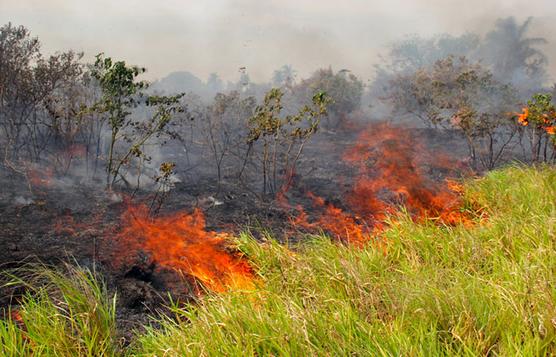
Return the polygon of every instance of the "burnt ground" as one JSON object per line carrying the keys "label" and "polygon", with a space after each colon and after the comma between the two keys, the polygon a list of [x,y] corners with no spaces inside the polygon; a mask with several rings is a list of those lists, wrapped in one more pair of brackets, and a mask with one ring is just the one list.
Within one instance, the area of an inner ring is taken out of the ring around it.
{"label": "burnt ground", "polygon": [[[0,198],[0,271],[19,267],[26,263],[40,262],[49,265],[59,265],[69,262],[95,270],[105,279],[110,290],[118,293],[118,319],[124,330],[147,323],[149,313],[156,313],[164,304],[168,291],[173,294],[174,298],[187,300],[193,298],[167,285],[168,281],[179,279],[170,272],[160,271],[154,266],[142,260],[141,252],[137,252],[137,264],[122,267],[113,264],[112,258],[117,252],[117,243],[113,240],[120,227],[120,216],[128,204],[121,200],[119,195],[111,194],[97,188],[78,186],[71,189],[42,187],[31,194],[23,188],[21,180],[6,180],[13,183],[4,185]],[[286,213],[269,203],[261,202],[247,193],[241,193],[235,188],[223,189],[219,199],[223,204],[213,206],[207,198],[212,196],[213,182],[209,181],[192,184],[177,184],[159,214],[181,211],[190,211],[195,207],[201,207],[207,219],[207,230],[220,231],[238,231],[248,229],[255,233],[261,227],[278,227],[286,221]],[[19,292],[5,288],[0,290],[0,307],[16,304]],[[147,196],[135,198],[144,201]]]}
{"label": "burnt ground", "polygon": [[[118,293],[118,321],[122,330],[128,333],[131,329],[148,323],[148,316],[160,310],[169,291],[184,300],[193,296],[182,296],[167,285],[169,272],[160,272],[151,265],[144,264],[138,251],[137,264],[117,268],[112,262],[115,235],[120,227],[120,216],[126,205],[117,194],[107,192],[98,185],[56,183],[33,188],[32,193],[20,175],[1,168],[0,173],[0,259],[0,271],[18,267],[27,262],[40,262],[55,265],[70,261],[84,267],[93,268],[105,279],[110,291]],[[287,228],[288,211],[274,202],[261,200],[253,193],[237,185],[224,182],[217,194],[215,179],[200,179],[177,183],[162,207],[160,214],[202,208],[207,220],[207,230],[220,231],[240,231],[248,229],[256,236],[262,232],[270,230],[277,240],[291,239]],[[349,191],[356,170],[343,162],[342,154],[346,148],[353,144],[354,135],[327,132],[320,134],[323,138],[307,147],[300,171],[288,195],[294,203],[308,203],[304,191],[309,190],[341,207],[344,194]],[[462,151],[462,142],[455,143],[453,136],[421,129],[418,135],[426,136],[431,150],[443,150],[450,146],[456,151]],[[17,303],[18,291],[1,287],[0,294],[0,308]],[[147,200],[150,194],[143,192],[136,199]],[[221,204],[213,205],[215,197]]]}

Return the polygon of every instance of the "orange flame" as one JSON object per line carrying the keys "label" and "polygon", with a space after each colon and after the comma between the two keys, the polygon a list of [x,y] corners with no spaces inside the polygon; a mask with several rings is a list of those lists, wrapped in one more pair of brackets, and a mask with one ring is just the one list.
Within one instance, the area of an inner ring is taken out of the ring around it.
{"label": "orange flame", "polygon": [[[425,149],[423,145],[412,136],[410,130],[394,127],[384,123],[367,129],[361,135],[355,146],[345,154],[345,159],[359,168],[359,177],[356,182],[353,191],[348,200],[354,210],[361,214],[373,216],[376,220],[381,221],[389,214],[395,212],[400,205],[405,206],[413,216],[422,218],[429,217],[437,217],[448,223],[452,223],[453,213],[461,204],[459,196],[447,187],[441,185],[429,178],[433,170],[452,171],[453,162],[451,159],[440,154],[432,155]],[[394,193],[394,197],[386,197],[388,192]]]}
{"label": "orange flame", "polygon": [[518,115],[518,122],[523,126],[527,126],[529,123],[529,109],[528,107],[524,107],[523,109],[522,107],[522,113],[517,113]]}
{"label": "orange flame", "polygon": [[296,207],[298,214],[291,222],[294,226],[301,227],[315,231],[319,230],[323,230],[327,232],[337,239],[345,243],[363,246],[370,240],[373,235],[381,230],[382,225],[378,224],[373,227],[368,224],[361,218],[344,211],[330,203],[327,203],[324,199],[309,192],[308,195],[312,200],[315,207],[322,210],[321,214],[314,221],[310,222],[308,215],[301,206]]}
{"label": "orange flame", "polygon": [[398,210],[400,206],[404,206],[415,220],[432,218],[449,225],[471,223],[470,219],[460,211],[462,188],[452,181],[445,185],[440,185],[429,177],[434,169],[450,172],[453,161],[440,155],[431,156],[425,149],[411,134],[410,130],[394,127],[384,123],[367,127],[360,135],[357,143],[344,154],[344,160],[358,169],[358,175],[352,188],[345,198],[350,213],[327,202],[322,198],[309,193],[314,206],[323,208],[321,215],[310,222],[309,216],[301,207],[297,207],[298,214],[292,221],[293,225],[313,230],[320,228],[328,232],[341,241],[363,246],[385,228],[384,219]]}
{"label": "orange flame", "polygon": [[203,213],[197,209],[190,214],[184,213],[178,213],[163,217],[149,218],[147,206],[129,206],[122,216],[124,228],[118,235],[119,242],[127,249],[134,249],[141,250],[150,255],[153,262],[160,268],[167,268],[193,277],[207,288],[216,292],[222,292],[232,289],[250,289],[254,287],[254,273],[248,262],[241,254],[230,247],[228,235],[205,230],[205,219]]}

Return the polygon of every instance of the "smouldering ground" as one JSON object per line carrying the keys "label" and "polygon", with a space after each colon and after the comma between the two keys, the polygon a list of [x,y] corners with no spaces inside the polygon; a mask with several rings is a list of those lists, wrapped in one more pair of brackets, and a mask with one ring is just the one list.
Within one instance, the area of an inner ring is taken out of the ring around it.
{"label": "smouldering ground", "polygon": [[53,283],[26,298],[22,306],[6,320],[0,320],[0,355],[126,355],[149,356],[222,355],[475,355],[556,355],[556,169],[548,167],[529,168],[512,167],[489,173],[486,177],[468,182],[465,195],[468,207],[482,207],[474,225],[447,227],[428,221],[416,224],[406,216],[393,218],[380,243],[372,242],[362,248],[335,243],[324,237],[314,237],[294,247],[279,245],[270,238],[262,244],[245,234],[238,238],[238,246],[249,258],[257,274],[257,286],[254,290],[205,295],[193,305],[174,307],[174,316],[162,319],[138,334],[132,345],[124,348],[119,344],[113,300],[97,282],[81,270],[73,271],[69,279],[46,269],[36,281],[49,281]]}

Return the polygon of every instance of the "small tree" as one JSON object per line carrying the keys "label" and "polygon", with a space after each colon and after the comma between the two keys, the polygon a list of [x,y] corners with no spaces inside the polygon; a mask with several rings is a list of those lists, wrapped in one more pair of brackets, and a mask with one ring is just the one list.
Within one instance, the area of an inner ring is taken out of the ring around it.
{"label": "small tree", "polygon": [[[160,135],[175,113],[183,111],[183,107],[179,104],[179,99],[184,95],[168,96],[146,96],[144,91],[148,86],[147,82],[137,80],[138,76],[146,71],[136,66],[127,66],[124,61],[113,61],[110,57],[105,58],[103,54],[98,54],[91,74],[98,80],[102,93],[101,100],[94,105],[94,110],[107,115],[110,132],[109,150],[106,165],[106,184],[109,189],[118,179],[123,178],[120,172],[122,166],[128,164],[132,158],[139,158],[146,161],[150,159],[142,150],[143,145],[151,138],[156,135]],[[154,112],[152,116],[143,121],[137,120],[132,117],[132,110],[141,104],[153,108]],[[120,155],[116,155],[116,144],[126,142]]]}
{"label": "small tree", "polygon": [[302,107],[297,114],[281,117],[283,92],[275,87],[267,93],[261,105],[256,108],[255,114],[248,120],[249,132],[247,141],[251,149],[257,143],[261,143],[262,147],[261,160],[263,184],[262,189],[263,197],[268,193],[276,193],[278,189],[278,176],[280,172],[285,179],[284,183],[288,184],[295,170],[296,164],[302,154],[305,144],[319,128],[320,120],[327,113],[327,106],[330,101],[329,97],[323,92],[318,92],[312,96],[311,104]]}
{"label": "small tree", "polygon": [[[32,38],[28,30],[22,26],[16,27],[10,24],[0,27],[0,120],[1,138],[0,143],[3,147],[5,161],[10,161],[18,159],[29,160],[37,162],[41,159],[46,147],[53,141],[58,142],[63,139],[61,133],[60,116],[50,110],[53,102],[63,103],[68,97],[68,89],[81,79],[82,66],[79,62],[83,55],[72,51],[57,54],[44,58],[40,52],[40,43],[37,38]],[[79,127],[73,120],[76,116],[71,116],[66,123],[74,128]]]}
{"label": "small tree", "polygon": [[303,80],[293,88],[294,94],[299,95],[304,101],[311,100],[314,93],[321,92],[326,93],[329,99],[328,110],[332,117],[327,119],[332,121],[327,124],[331,127],[337,127],[342,120],[350,113],[358,109],[360,106],[363,93],[363,82],[347,70],[342,70],[335,73],[331,68],[327,69],[320,69],[307,79]]}
{"label": "small tree", "polygon": [[245,150],[245,125],[246,119],[252,115],[255,107],[255,99],[250,96],[243,99],[240,93],[236,91],[232,91],[231,93],[227,94],[220,93],[215,96],[214,103],[207,109],[205,117],[200,124],[207,143],[212,154],[214,160],[219,186],[222,180],[224,166],[226,157],[233,155],[237,157],[242,155],[241,151]]}
{"label": "small tree", "polygon": [[556,159],[556,108],[552,101],[552,95],[548,93],[538,93],[533,95],[532,99],[528,101],[527,106],[523,108],[522,113],[518,115],[518,123],[527,128],[526,131],[530,139],[531,159],[534,162],[542,161],[549,162],[554,162]]}

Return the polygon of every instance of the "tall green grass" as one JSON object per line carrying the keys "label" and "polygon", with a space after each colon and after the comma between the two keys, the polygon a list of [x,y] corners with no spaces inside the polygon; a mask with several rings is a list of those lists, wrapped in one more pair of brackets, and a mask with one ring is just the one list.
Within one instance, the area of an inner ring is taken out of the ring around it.
{"label": "tall green grass", "polygon": [[285,247],[270,239],[262,243],[245,234],[238,238],[239,246],[249,257],[258,271],[258,288],[254,290],[207,296],[194,305],[173,306],[174,317],[162,319],[139,334],[131,347],[124,351],[118,349],[113,337],[115,333],[113,301],[90,274],[80,271],[69,279],[57,273],[50,279],[58,289],[40,289],[25,299],[21,308],[26,331],[10,320],[0,322],[0,351],[7,355],[30,355],[112,355],[161,356],[216,355],[239,356],[279,355],[288,356],[335,355],[399,355],[420,356],[443,355],[510,355],[539,356],[556,354],[556,169],[548,167],[527,168],[516,166],[492,172],[482,178],[470,181],[466,188],[467,207],[484,207],[474,226],[443,227],[430,222],[416,224],[403,215],[392,220],[381,244],[373,242],[363,249],[337,244],[324,237],[311,237],[296,247]]}
{"label": "tall green grass", "polygon": [[467,199],[484,208],[488,218],[471,227],[441,227],[432,223],[414,224],[406,215],[396,219],[385,234],[386,251],[372,243],[364,249],[335,244],[322,237],[314,237],[293,251],[270,240],[261,245],[247,235],[240,236],[241,245],[257,268],[260,287],[256,291],[206,297],[200,304],[175,309],[177,319],[164,321],[162,329],[151,328],[138,338],[135,354],[177,356],[192,355],[408,355],[419,356],[442,355],[555,355],[556,348],[556,170],[548,167],[531,168],[513,167],[491,173],[467,184]]}
{"label": "tall green grass", "polygon": [[20,269],[10,276],[9,284],[27,287],[27,292],[23,297],[18,311],[19,319],[15,322],[11,317],[0,323],[0,356],[114,356],[118,351],[118,346],[116,342],[115,297],[110,298],[105,286],[101,284],[89,270],[68,266],[62,270],[34,265]]}

